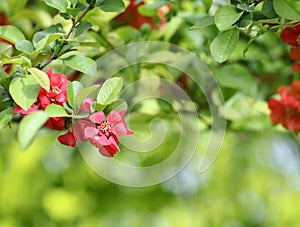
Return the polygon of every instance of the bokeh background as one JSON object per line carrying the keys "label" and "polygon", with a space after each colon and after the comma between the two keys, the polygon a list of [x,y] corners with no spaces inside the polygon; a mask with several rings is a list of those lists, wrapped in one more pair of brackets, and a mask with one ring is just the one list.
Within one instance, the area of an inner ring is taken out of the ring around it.
{"label": "bokeh background", "polygon": [[[111,23],[116,14],[96,11],[86,17],[93,24],[94,34],[87,33],[79,37],[79,41],[97,41],[98,46],[86,46],[80,50],[93,59],[104,54],[114,46],[120,46],[131,42],[159,40],[176,44],[185,48],[194,53],[205,62],[220,81],[226,103],[228,127],[224,141],[218,156],[209,169],[204,172],[198,172],[200,162],[205,152],[210,133],[209,125],[210,117],[206,101],[198,86],[176,70],[171,70],[165,66],[155,65],[125,69],[117,75],[126,78],[125,84],[147,77],[165,78],[177,84],[187,91],[193,101],[199,108],[199,125],[200,129],[199,143],[193,158],[183,170],[172,178],[160,184],[141,188],[125,187],[106,180],[93,171],[84,160],[79,151],[62,146],[55,141],[59,133],[43,129],[39,132],[31,146],[25,151],[21,150],[16,139],[16,124],[0,130],[0,227],[21,226],[92,226],[133,227],[137,226],[180,227],[214,226],[231,227],[254,226],[299,226],[300,200],[300,182],[299,137],[285,131],[279,126],[273,127],[268,116],[267,100],[275,93],[279,85],[288,84],[299,76],[291,71],[288,48],[279,38],[279,33],[267,32],[252,43],[246,55],[242,53],[250,38],[243,32],[238,44],[232,55],[225,64],[221,65],[215,62],[210,55],[209,45],[218,32],[214,25],[194,30],[189,30],[203,15],[205,10],[201,1],[175,1],[166,26],[160,30],[152,30],[146,25],[139,30],[127,24],[119,27]],[[158,100],[148,100],[133,109],[134,115],[130,119],[130,126],[136,133],[136,137],[141,139],[148,138],[151,134],[147,127],[150,120],[156,118],[163,119],[168,126],[168,134],[158,152],[144,156],[142,154],[133,160],[136,165],[145,166],[160,162],[173,150],[180,134],[172,113],[172,105],[163,103]],[[58,22],[68,26],[65,21],[41,1],[12,0],[2,1],[0,3],[0,11],[10,23],[19,26],[29,39],[38,31]],[[222,76],[235,75],[242,73],[247,75],[242,82],[232,86],[231,82],[222,81]],[[121,145],[122,152],[115,159],[124,160],[131,157],[131,151]],[[67,76],[74,72],[58,63],[51,66]],[[218,8],[228,2],[219,0],[211,5],[210,15]]]}

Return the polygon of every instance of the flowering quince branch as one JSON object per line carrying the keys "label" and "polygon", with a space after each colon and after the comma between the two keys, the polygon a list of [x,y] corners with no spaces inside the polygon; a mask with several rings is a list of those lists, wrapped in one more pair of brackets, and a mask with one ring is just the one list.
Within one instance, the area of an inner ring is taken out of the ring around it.
{"label": "flowering quince branch", "polygon": [[[107,157],[113,157],[116,153],[120,151],[118,137],[134,133],[126,125],[124,118],[126,110],[118,112],[114,110],[110,112],[105,121],[103,110],[116,100],[122,86],[122,78],[116,78],[108,79],[102,86],[97,96],[97,100],[102,94],[110,97],[110,100],[101,104],[101,111],[97,111],[95,107],[97,103],[93,98],[89,97],[89,90],[99,89],[99,86],[83,89],[78,87],[78,82],[74,84],[69,81],[66,75],[53,72],[52,68],[48,68],[46,73],[43,71],[52,61],[71,50],[68,46],[72,48],[73,42],[71,36],[76,29],[81,31],[88,30],[92,24],[87,22],[81,23],[86,14],[90,11],[104,2],[107,4],[108,1],[87,1],[88,5],[79,16],[72,14],[66,16],[72,20],[72,26],[62,40],[59,40],[63,31],[59,24],[51,27],[58,33],[51,33],[47,35],[40,42],[34,43],[35,37],[33,39],[34,47],[15,26],[5,27],[0,32],[1,37],[8,41],[12,41],[12,45],[16,47],[18,51],[22,52],[23,58],[28,56],[29,65],[20,65],[12,75],[5,80],[1,80],[1,89],[11,102],[8,108],[8,114],[4,110],[1,114],[7,114],[8,120],[1,124],[5,125],[17,117],[22,119],[19,126],[19,141],[24,150],[29,146],[37,130],[43,125],[53,130],[61,131],[68,130],[65,134],[59,136],[58,141],[64,145],[75,147],[77,142],[84,142],[88,141],[98,149],[101,154]],[[92,59],[82,56],[79,57],[71,55],[70,66],[84,73],[88,73],[96,71],[96,64]],[[38,59],[44,49],[50,44],[54,44],[53,52],[49,59],[43,64],[36,68],[30,65],[37,59]],[[62,6],[58,3],[53,5],[51,1],[45,0],[46,4],[52,6],[60,11]],[[71,5],[75,11],[81,10],[75,0]],[[92,136],[88,132],[92,129],[98,130]],[[94,118],[99,115],[103,116],[102,121]],[[26,43],[26,47],[20,47],[19,43]],[[28,131],[28,135],[22,135],[23,131]],[[74,88],[79,95],[74,95]],[[30,45],[31,52],[28,51],[28,45]],[[81,35],[77,30],[76,36]],[[88,63],[84,66],[81,61]],[[114,90],[114,86],[119,87]],[[121,3],[118,7],[122,7]]]}

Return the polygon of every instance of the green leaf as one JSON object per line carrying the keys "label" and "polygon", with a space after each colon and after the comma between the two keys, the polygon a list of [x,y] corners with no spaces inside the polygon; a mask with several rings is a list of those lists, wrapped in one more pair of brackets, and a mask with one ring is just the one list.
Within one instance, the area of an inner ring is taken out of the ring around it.
{"label": "green leaf", "polygon": [[264,1],[262,8],[262,14],[269,18],[275,18],[277,16],[273,6],[273,1],[267,0],[268,1]]}
{"label": "green leaf", "polygon": [[73,35],[73,38],[78,37],[78,36],[83,34],[89,30],[92,26],[92,24],[88,22],[83,21],[81,22],[75,27]]}
{"label": "green leaf", "polygon": [[30,73],[43,88],[48,91],[50,90],[50,81],[48,75],[43,71],[36,68],[29,68],[28,70]]}
{"label": "green leaf", "polygon": [[17,50],[25,53],[29,55],[34,51],[34,49],[33,45],[30,41],[26,40],[20,40],[16,42],[16,48]]}
{"label": "green leaf", "polygon": [[74,108],[74,90],[72,82],[68,81],[67,90],[67,96],[69,105]]}
{"label": "green leaf", "polygon": [[36,133],[45,123],[48,119],[48,114],[42,111],[37,111],[35,112],[25,116],[22,120],[19,126],[18,135],[18,140],[22,149],[27,149],[33,140]]}
{"label": "green leaf", "polygon": [[210,25],[214,24],[214,17],[212,16],[208,16],[208,15],[202,18],[200,18],[200,21],[195,24],[195,25],[190,28],[190,30],[200,29],[201,28],[206,27]]}
{"label": "green leaf", "polygon": [[123,82],[122,78],[111,78],[105,81],[105,82],[100,89],[100,90],[97,96],[97,103],[99,103],[102,105],[107,105],[113,102],[118,96],[118,95],[122,88]]}
{"label": "green leaf", "polygon": [[212,0],[202,0],[202,3],[204,7],[206,12],[209,12],[209,10],[212,4]]}
{"label": "green leaf", "polygon": [[68,4],[67,0],[44,0],[44,1],[47,5],[56,9],[60,11],[61,12],[66,12],[67,4]]}
{"label": "green leaf", "polygon": [[13,112],[13,107],[9,107],[11,108],[8,108],[4,110],[0,113],[0,130],[8,124],[12,119],[14,115]]}
{"label": "green leaf", "polygon": [[226,30],[231,28],[234,23],[242,16],[243,12],[239,12],[235,6],[231,5],[227,5],[218,9],[215,15],[215,23],[217,27],[220,31]]}
{"label": "green leaf", "polygon": [[63,63],[67,66],[84,73],[85,74],[89,76],[95,76],[96,74],[96,70],[97,66],[95,61],[90,58],[87,57],[79,54],[75,54],[77,55],[72,55],[65,58],[62,56]]}
{"label": "green leaf", "polygon": [[26,76],[24,77],[20,77],[14,78],[11,82],[9,87],[9,91],[13,99],[19,106],[25,110],[28,110],[33,103],[35,102],[37,97],[40,90],[40,86],[34,78],[30,76]]}
{"label": "green leaf", "polygon": [[14,44],[21,40],[25,40],[26,39],[23,33],[17,27],[10,25],[6,25],[8,26],[0,26],[0,38],[1,38],[10,42]]}
{"label": "green leaf", "polygon": [[73,86],[74,96],[78,96],[77,95],[79,92],[80,91],[85,88],[83,86],[79,81],[73,81],[72,84]]}
{"label": "green leaf", "polygon": [[59,105],[53,104],[51,104],[46,107],[45,111],[48,115],[50,117],[69,117],[69,115],[64,108],[65,107],[63,107]]}
{"label": "green leaf", "polygon": [[103,0],[99,6],[100,9],[106,12],[119,12],[119,13],[124,11],[125,9],[125,5],[123,1],[121,0]]}
{"label": "green leaf", "polygon": [[281,17],[291,20],[299,20],[300,16],[300,1],[294,0],[274,0],[273,3],[274,9],[277,14]]}
{"label": "green leaf", "polygon": [[75,98],[75,103],[76,107],[79,107],[83,101],[86,97],[89,97],[94,98],[90,96],[94,96],[92,94],[98,90],[100,86],[98,85],[93,85],[93,86],[85,88],[79,91]]}
{"label": "green leaf", "polygon": [[157,1],[152,4],[148,4],[142,5],[138,7],[138,12],[144,16],[149,16],[149,17],[157,15],[156,14],[158,9],[167,3],[164,1]]}
{"label": "green leaf", "polygon": [[236,29],[230,29],[232,30],[227,30],[220,33],[212,42],[210,46],[210,50],[212,55],[217,62],[221,63],[227,60],[228,58],[232,53],[238,41],[239,35],[239,31]]}
{"label": "green leaf", "polygon": [[32,58],[36,58],[40,53],[42,49],[43,49],[51,43],[59,39],[63,39],[61,38],[65,36],[65,34],[63,33],[55,33],[51,34],[48,34],[43,38],[38,41],[39,42],[34,42],[34,43],[36,50],[31,53]]}
{"label": "green leaf", "polygon": [[251,74],[248,69],[241,65],[237,64],[230,64],[228,65],[223,66],[225,67],[219,68],[216,72],[215,70],[215,75],[221,86],[236,89],[242,91],[247,94],[253,96],[257,95],[257,84],[254,78]]}

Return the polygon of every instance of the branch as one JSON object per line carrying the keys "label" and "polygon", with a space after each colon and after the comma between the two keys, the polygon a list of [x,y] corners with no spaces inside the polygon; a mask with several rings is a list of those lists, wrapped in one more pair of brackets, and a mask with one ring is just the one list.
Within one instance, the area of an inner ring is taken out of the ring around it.
{"label": "branch", "polygon": [[[76,26],[89,11],[93,9],[93,7],[92,5],[88,5],[88,6],[78,18],[77,20],[73,20],[72,26],[71,27],[65,38],[65,39],[61,46],[61,49],[69,42],[67,41],[70,37],[73,31]],[[40,65],[39,69],[43,69],[44,68],[48,65],[54,60],[57,59],[58,55],[57,57],[54,52],[50,58],[49,58],[47,62],[45,62],[41,67]]]}

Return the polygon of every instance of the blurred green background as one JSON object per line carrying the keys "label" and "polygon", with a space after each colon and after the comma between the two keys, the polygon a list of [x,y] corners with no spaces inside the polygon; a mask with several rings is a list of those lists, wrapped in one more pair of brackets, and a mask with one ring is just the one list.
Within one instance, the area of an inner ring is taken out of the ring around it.
{"label": "blurred green background", "polygon": [[42,131],[31,147],[25,152],[20,150],[15,140],[13,130],[7,129],[0,132],[0,226],[118,226],[122,227],[143,226],[175,227],[192,226],[299,226],[299,207],[300,169],[297,145],[289,135],[267,132],[258,133],[250,132],[227,132],[223,146],[217,158],[211,167],[203,173],[197,172],[202,151],[201,144],[205,143],[207,135],[202,132],[198,149],[193,159],[184,170],[169,180],[161,184],[142,188],[133,188],[116,185],[100,177],[90,169],[77,150],[73,151],[52,144],[57,134],[46,131]]}

